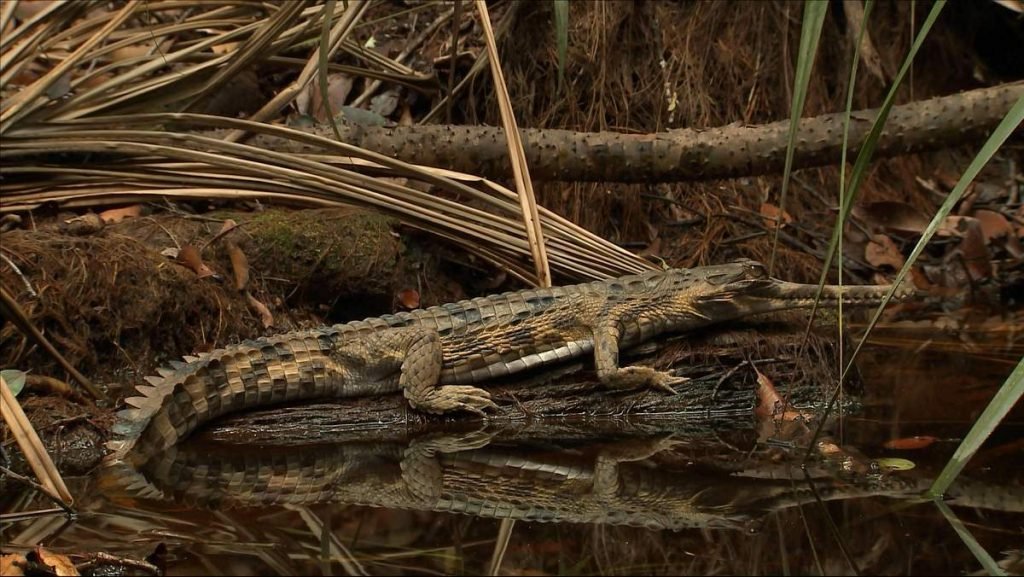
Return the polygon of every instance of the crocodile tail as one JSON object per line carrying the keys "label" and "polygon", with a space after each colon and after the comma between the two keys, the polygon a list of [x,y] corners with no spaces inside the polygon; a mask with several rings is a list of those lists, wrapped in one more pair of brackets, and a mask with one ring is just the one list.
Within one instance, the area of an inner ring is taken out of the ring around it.
{"label": "crocodile tail", "polygon": [[127,397],[124,402],[128,407],[118,412],[112,431],[115,436],[106,445],[110,453],[107,460],[116,461],[124,459],[135,445],[154,417],[164,406],[167,399],[191,372],[204,364],[212,356],[221,350],[199,356],[186,356],[183,361],[170,361],[169,367],[157,368],[158,375],[144,377],[146,382],[136,386],[137,396]]}

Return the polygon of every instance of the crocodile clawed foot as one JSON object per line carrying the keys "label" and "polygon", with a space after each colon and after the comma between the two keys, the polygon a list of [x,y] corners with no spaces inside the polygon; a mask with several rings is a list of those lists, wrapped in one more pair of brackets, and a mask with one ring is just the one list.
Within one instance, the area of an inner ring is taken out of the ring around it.
{"label": "crocodile clawed foot", "polygon": [[620,368],[608,377],[605,382],[612,387],[626,390],[647,388],[655,389],[672,394],[678,394],[674,387],[689,382],[689,378],[675,376],[667,372],[658,371],[650,367],[636,366]]}
{"label": "crocodile clawed foot", "polygon": [[657,389],[674,395],[679,393],[674,388],[691,380],[686,377],[682,377],[674,376],[669,373],[659,372],[657,380],[652,380],[649,385],[651,389]]}
{"label": "crocodile clawed foot", "polygon": [[422,399],[414,401],[414,406],[419,409],[436,414],[444,414],[459,411],[470,412],[482,417],[486,416],[486,411],[494,411],[499,408],[491,399],[490,394],[486,391],[473,386],[447,385],[434,389]]}

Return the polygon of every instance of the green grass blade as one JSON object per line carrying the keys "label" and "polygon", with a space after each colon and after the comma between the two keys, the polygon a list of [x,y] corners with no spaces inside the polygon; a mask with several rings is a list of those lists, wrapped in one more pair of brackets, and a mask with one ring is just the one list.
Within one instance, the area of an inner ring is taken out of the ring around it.
{"label": "green grass blade", "polygon": [[569,6],[568,0],[553,0],[553,4],[558,57],[558,89],[560,93],[563,89],[567,56],[568,28]]}
{"label": "green grass blade", "polygon": [[897,274],[892,286],[874,313],[862,337],[858,343],[840,377],[843,382],[858,354],[896,290],[903,283],[910,271],[913,264],[950,213],[962,198],[968,187],[988,162],[1024,120],[1024,96],[1016,102],[979,151],[930,222],[902,268]]}
{"label": "green grass blade", "polygon": [[1006,415],[1024,394],[1024,359],[1022,359],[977,420],[926,494],[930,497],[938,497],[944,494],[968,461]]}
{"label": "green grass blade", "polygon": [[828,3],[815,0],[805,0],[799,51],[794,80],[794,86],[790,117],[789,137],[787,148],[782,187],[779,204],[780,211],[777,217],[769,266],[769,270],[773,269],[775,255],[781,223],[782,208],[784,209],[787,195],[799,123],[805,104],[808,85],[823,25],[824,18],[828,9]]}
{"label": "green grass blade", "polygon": [[981,546],[959,518],[955,514],[943,501],[935,501],[936,506],[954,529],[967,547],[978,560],[989,575],[1007,575],[1007,572],[1002,569],[985,549]]}
{"label": "green grass blade", "polygon": [[832,236],[819,283],[823,285],[836,254],[838,246],[838,239],[851,211],[860,187],[867,173],[868,166],[895,100],[898,89],[908,72],[917,53],[945,5],[947,0],[939,0],[933,6],[899,71],[894,78],[893,83],[866,138],[861,146],[851,174],[850,184],[847,188],[848,193],[841,207],[840,215]]}

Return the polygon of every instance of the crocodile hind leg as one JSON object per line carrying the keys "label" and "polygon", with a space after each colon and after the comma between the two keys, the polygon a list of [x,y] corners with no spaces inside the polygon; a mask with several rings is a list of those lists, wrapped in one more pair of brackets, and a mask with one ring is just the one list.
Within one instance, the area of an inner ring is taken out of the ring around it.
{"label": "crocodile hind leg", "polygon": [[399,385],[412,407],[425,412],[443,414],[462,410],[484,416],[484,409],[497,409],[488,392],[477,387],[457,385],[443,385],[439,382],[443,364],[443,357],[440,336],[435,329],[424,327],[404,327],[379,331],[365,339],[368,366],[376,365],[380,369],[399,364]]}

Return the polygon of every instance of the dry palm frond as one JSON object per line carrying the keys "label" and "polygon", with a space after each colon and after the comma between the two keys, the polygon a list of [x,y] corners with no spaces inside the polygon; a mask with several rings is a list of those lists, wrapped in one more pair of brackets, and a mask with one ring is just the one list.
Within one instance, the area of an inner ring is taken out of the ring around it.
{"label": "dry palm frond", "polygon": [[[521,210],[512,191],[475,177],[417,166],[338,142],[285,128],[247,121],[188,114],[152,114],[78,120],[10,132],[0,156],[7,179],[0,185],[1,211],[31,209],[48,200],[78,206],[166,197],[201,198],[265,198],[292,205],[327,206],[342,203],[369,207],[394,216],[411,225],[443,236],[505,267],[524,280],[536,280],[525,263],[530,247],[522,237]],[[648,263],[547,211],[540,210],[552,266],[560,272],[576,277],[597,278],[651,267]],[[157,123],[182,122],[262,133],[317,148],[315,154],[286,153],[194,134],[128,128],[135,126],[147,127]],[[87,167],[57,165],[38,159],[54,154],[72,155],[93,154]],[[416,180],[437,188],[440,192],[426,192],[394,179]]]}
{"label": "dry palm frond", "polygon": [[[6,178],[0,187],[1,211],[28,210],[48,201],[79,207],[142,198],[261,198],[289,205],[328,206],[343,203],[372,207],[463,246],[528,281],[543,282],[527,263],[530,247],[524,235],[515,195],[503,187],[469,176],[412,165],[354,147],[260,122],[183,114],[136,114],[141,110],[190,110],[231,81],[237,73],[255,63],[266,62],[304,67],[299,77],[253,117],[265,121],[273,120],[316,75],[339,66],[318,64],[318,45],[323,41],[328,54],[339,49],[380,70],[374,77],[432,91],[437,85],[403,65],[360,46],[348,36],[360,20],[368,3],[290,3],[190,4],[168,0],[160,2],[129,2],[110,14],[103,3],[61,3],[17,24],[0,43],[0,90],[5,96],[0,122],[5,145],[0,157]],[[549,212],[536,211],[548,237],[545,242],[554,270],[578,278],[601,277],[648,268],[652,265]],[[316,153],[280,152],[234,142],[246,133],[267,134],[316,148]],[[222,139],[173,130],[182,122],[233,130]],[[441,193],[428,193],[395,179],[416,180],[434,187]],[[83,155],[89,155],[88,166],[78,166]],[[326,19],[330,34],[320,33]],[[6,11],[0,19],[14,23]]]}

